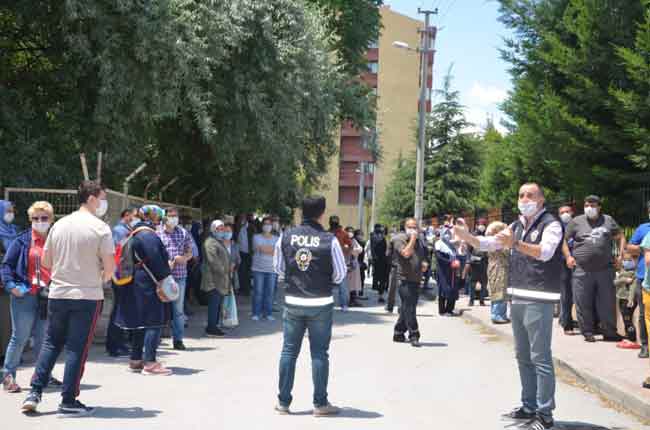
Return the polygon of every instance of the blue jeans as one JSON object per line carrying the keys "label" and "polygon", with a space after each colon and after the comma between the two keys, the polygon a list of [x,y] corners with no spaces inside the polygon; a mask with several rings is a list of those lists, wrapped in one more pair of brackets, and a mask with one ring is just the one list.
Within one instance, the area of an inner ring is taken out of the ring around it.
{"label": "blue jeans", "polygon": [[291,393],[293,388],[296,364],[306,329],[308,331],[312,365],[312,378],[314,387],[313,402],[314,406],[324,406],[328,404],[327,388],[329,373],[329,356],[328,352],[331,338],[333,318],[333,304],[324,306],[312,307],[302,307],[289,305],[285,306],[283,321],[284,342],[279,365],[279,393],[278,398],[281,405],[289,406],[293,399]]}
{"label": "blue jeans", "polygon": [[88,300],[50,299],[48,305],[48,327],[44,343],[36,365],[31,385],[33,391],[40,393],[48,384],[52,370],[61,352],[65,347],[65,367],[62,391],[62,403],[73,403],[79,394],[80,383],[84,370],[85,364],[92,341],[97,320],[101,312],[102,301]]}
{"label": "blue jeans", "polygon": [[555,408],[555,378],[551,347],[554,304],[548,303],[521,304],[513,303],[511,307],[512,328],[514,334],[516,357],[519,368],[522,390],[522,404],[527,410],[536,412],[545,418],[550,419]]}
{"label": "blue jeans", "polygon": [[491,320],[507,319],[507,302],[504,300],[496,300],[491,302]]}
{"label": "blue jeans", "polygon": [[38,305],[38,296],[28,294],[20,298],[11,295],[10,300],[10,305],[12,329],[11,337],[6,350],[3,372],[3,376],[10,375],[16,378],[16,370],[20,364],[23,351],[30,337],[34,334],[34,354],[37,358],[42,346],[46,321],[39,318]]}
{"label": "blue jeans", "polygon": [[253,305],[253,316],[262,317],[268,317],[272,315],[273,296],[277,282],[277,274],[265,272],[253,271],[254,288]]}
{"label": "blue jeans", "polygon": [[179,296],[177,300],[172,303],[172,324],[171,322],[173,341],[182,341],[184,337],[184,328],[186,320],[184,313],[184,306],[186,283],[186,279],[180,279],[174,278],[179,287]]}
{"label": "blue jeans", "polygon": [[132,345],[130,358],[132,360],[139,361],[144,359],[145,362],[155,362],[157,349],[159,345],[162,331],[161,328],[148,328],[144,329],[133,330],[132,335]]}
{"label": "blue jeans", "polygon": [[337,306],[345,310],[348,306],[350,296],[348,287],[347,278],[344,278],[342,282],[334,288],[334,298]]}
{"label": "blue jeans", "polygon": [[208,307],[208,315],[207,330],[216,330],[220,319],[222,300],[223,302],[223,297],[216,289],[207,293]]}

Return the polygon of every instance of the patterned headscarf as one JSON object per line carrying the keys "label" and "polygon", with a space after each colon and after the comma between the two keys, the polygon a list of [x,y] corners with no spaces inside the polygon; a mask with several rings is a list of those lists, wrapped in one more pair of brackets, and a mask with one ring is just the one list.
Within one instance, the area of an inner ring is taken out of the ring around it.
{"label": "patterned headscarf", "polygon": [[163,219],[165,215],[165,211],[163,209],[156,205],[146,205],[141,207],[139,211],[141,215],[143,220],[146,219],[150,219],[153,214],[157,215],[159,219]]}

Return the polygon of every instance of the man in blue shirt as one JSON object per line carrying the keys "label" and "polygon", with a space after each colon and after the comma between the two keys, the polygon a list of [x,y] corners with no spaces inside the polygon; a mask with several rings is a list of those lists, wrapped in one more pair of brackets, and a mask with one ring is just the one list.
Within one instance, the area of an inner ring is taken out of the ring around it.
{"label": "man in blue shirt", "polygon": [[[635,231],[627,246],[627,250],[634,255],[638,255],[638,260],[636,273],[637,283],[636,295],[635,299],[639,305],[639,322],[641,346],[641,350],[639,353],[639,358],[649,358],[648,343],[648,338],[645,323],[645,313],[644,306],[641,305],[641,298],[642,284],[645,274],[645,267],[644,254],[641,250],[640,245],[644,238],[650,231],[650,222],[639,225]],[[646,206],[650,217],[650,201],[648,201]]]}

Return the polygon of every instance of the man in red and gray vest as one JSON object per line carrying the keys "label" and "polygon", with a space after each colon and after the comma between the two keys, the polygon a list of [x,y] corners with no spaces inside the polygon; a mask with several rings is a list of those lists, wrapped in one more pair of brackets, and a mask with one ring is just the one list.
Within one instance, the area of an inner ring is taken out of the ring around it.
{"label": "man in red and gray vest", "polygon": [[511,315],[516,354],[522,386],[522,405],[503,416],[508,419],[527,421],[526,430],[542,430],[552,428],[554,424],[552,413],[555,407],[555,378],[551,348],[554,305],[560,301],[560,291],[562,264],[562,249],[563,231],[560,221],[544,208],[545,200],[543,190],[536,184],[531,183],[521,186],[518,197],[518,206],[521,216],[505,230],[493,237],[474,237],[464,228],[455,227],[456,235],[480,250],[489,252],[501,249],[510,249],[509,266],[508,293],[512,298]]}

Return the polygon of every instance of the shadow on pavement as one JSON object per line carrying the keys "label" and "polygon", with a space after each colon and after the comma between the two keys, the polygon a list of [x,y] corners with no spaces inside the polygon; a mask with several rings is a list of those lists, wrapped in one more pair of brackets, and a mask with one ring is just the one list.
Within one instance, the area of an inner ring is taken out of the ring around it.
{"label": "shadow on pavement", "polygon": [[579,422],[556,421],[555,424],[554,429],[561,430],[630,430],[622,427],[612,427],[610,428],[588,423]]}
{"label": "shadow on pavement", "polygon": [[448,344],[444,342],[422,342],[420,343],[421,347],[448,347]]}
{"label": "shadow on pavement", "polygon": [[[343,407],[338,415],[334,415],[325,417],[318,417],[321,418],[327,418],[331,419],[342,418],[367,419],[375,419],[384,417],[382,414],[376,412],[360,410],[360,409],[351,408]],[[291,415],[302,416],[309,415],[313,415],[313,410],[302,411],[292,412]]]}
{"label": "shadow on pavement", "polygon": [[122,408],[118,407],[97,407],[95,413],[88,417],[92,418],[115,419],[134,419],[153,418],[157,416],[162,412],[158,410],[146,410],[139,407],[126,407]]}
{"label": "shadow on pavement", "polygon": [[189,376],[200,373],[204,371],[204,369],[195,369],[180,367],[176,367],[172,366],[167,368],[173,372],[173,375],[178,376]]}

